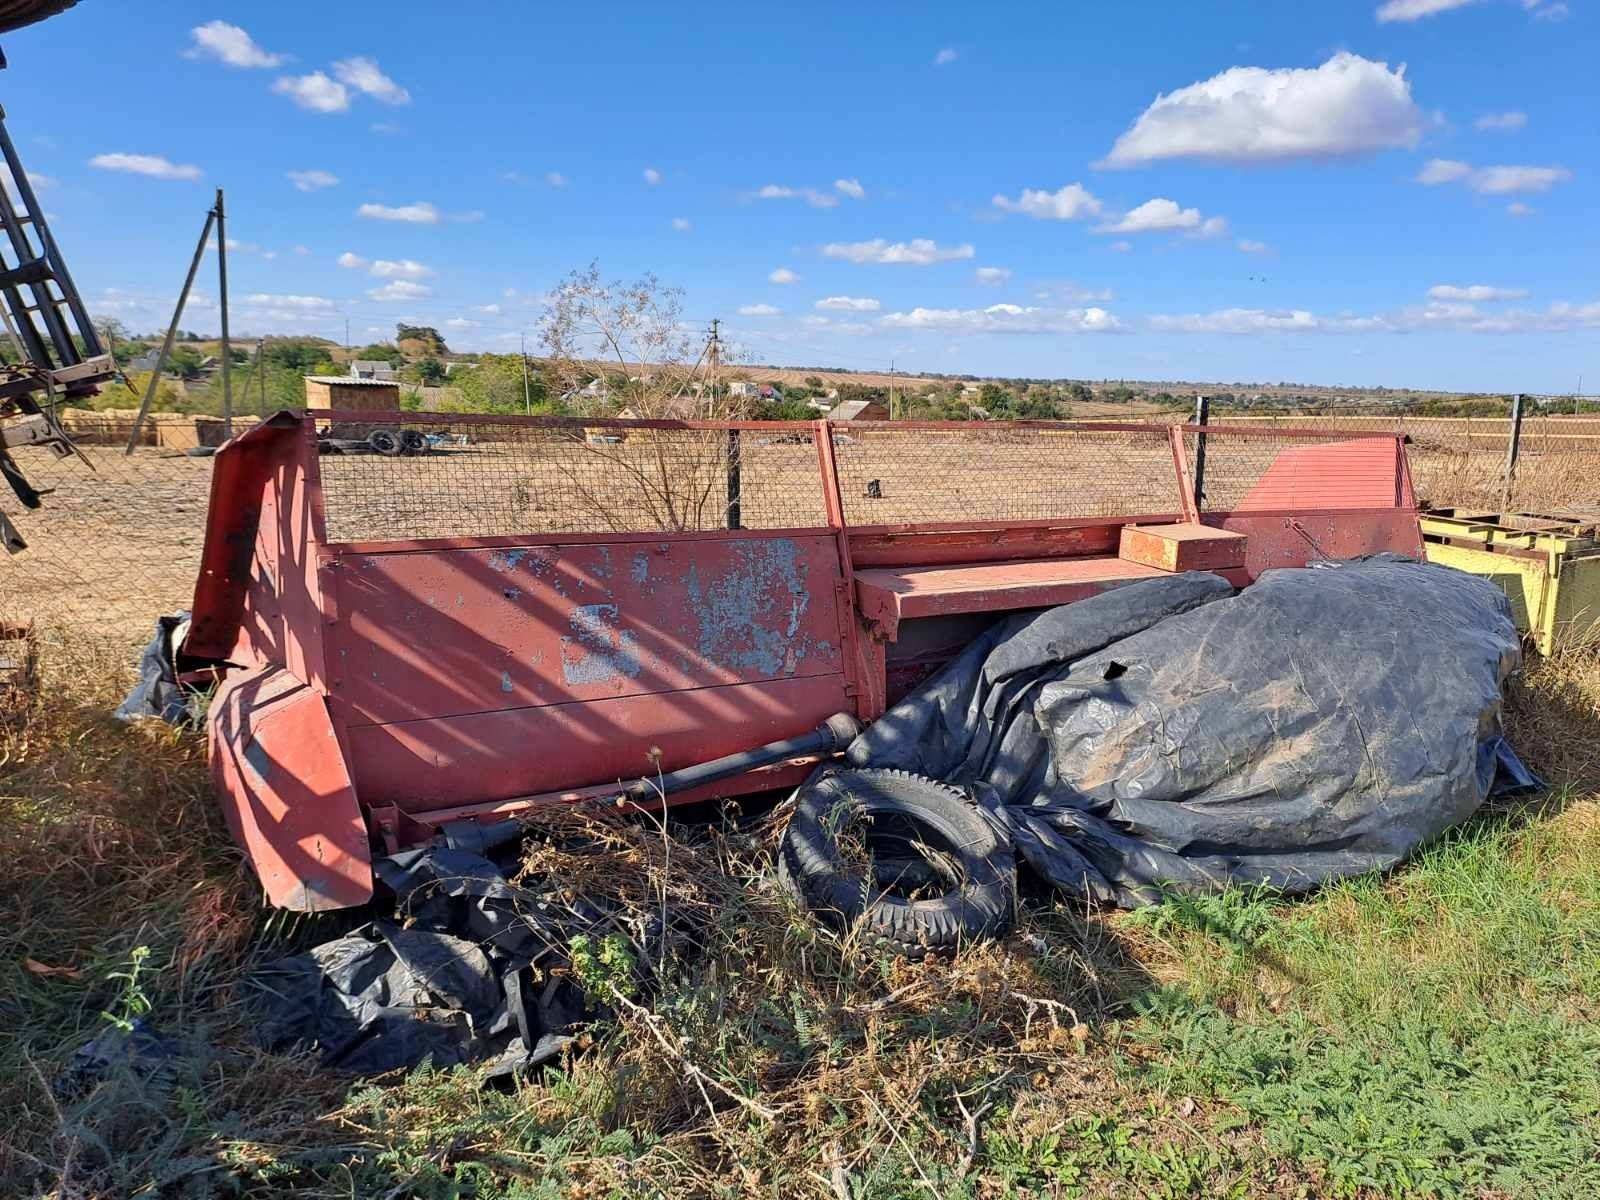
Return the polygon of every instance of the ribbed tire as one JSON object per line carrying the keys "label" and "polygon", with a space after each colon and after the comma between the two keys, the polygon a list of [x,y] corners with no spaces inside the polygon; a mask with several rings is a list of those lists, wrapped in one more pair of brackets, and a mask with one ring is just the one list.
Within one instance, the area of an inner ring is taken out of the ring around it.
{"label": "ribbed tire", "polygon": [[[807,907],[836,926],[858,928],[865,937],[913,960],[954,951],[962,942],[999,936],[1011,925],[1015,902],[1016,878],[1014,850],[958,789],[901,770],[869,769],[831,771],[801,788],[793,817],[780,846],[778,869],[780,882]],[[914,900],[878,892],[860,871],[843,865],[836,834],[851,820],[865,816],[898,818],[920,828],[944,843],[958,868],[958,879],[942,896]]]}

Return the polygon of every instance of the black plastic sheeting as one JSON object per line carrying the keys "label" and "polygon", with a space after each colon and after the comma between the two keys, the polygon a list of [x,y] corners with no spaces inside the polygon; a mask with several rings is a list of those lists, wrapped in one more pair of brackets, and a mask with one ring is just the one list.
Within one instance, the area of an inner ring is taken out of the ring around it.
{"label": "black plastic sheeting", "polygon": [[175,641],[181,641],[180,630],[188,623],[190,613],[184,611],[157,618],[154,635],[141,653],[136,684],[113,714],[118,720],[129,721],[147,717],[156,718],[178,726],[194,718],[196,694],[182,687],[177,679]]}
{"label": "black plastic sheeting", "polygon": [[1538,786],[1501,736],[1502,685],[1520,664],[1520,644],[1506,598],[1495,586],[1470,574],[1394,556],[1269,571],[1239,594],[1215,575],[1190,573],[1135,583],[1072,604],[1003,620],[862,734],[847,751],[854,765],[900,768],[966,787],[1007,828],[1026,864],[1056,887],[1130,907],[1158,901],[1165,891],[1211,892],[1232,884],[1260,884],[1300,893],[1329,880],[1395,865],[1430,838],[1474,813],[1496,786]]}
{"label": "black plastic sheeting", "polygon": [[577,934],[617,930],[614,915],[581,899],[551,903],[537,886],[515,887],[492,861],[474,852],[447,845],[432,845],[380,859],[375,874],[396,896],[394,919],[376,920],[346,936],[260,967],[250,978],[261,1044],[270,1051],[316,1050],[325,1066],[367,1075],[415,1065],[429,1058],[438,1067],[487,1060],[491,1076],[527,1069],[557,1058],[583,1024],[603,1014],[571,976],[567,950]]}

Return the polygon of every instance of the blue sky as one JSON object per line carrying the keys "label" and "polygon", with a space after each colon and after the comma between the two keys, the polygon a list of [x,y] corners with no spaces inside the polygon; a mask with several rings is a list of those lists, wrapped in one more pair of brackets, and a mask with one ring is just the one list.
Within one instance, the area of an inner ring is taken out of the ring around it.
{"label": "blue sky", "polygon": [[[8,36],[0,92],[13,134],[89,306],[143,331],[164,324],[215,186],[228,192],[232,321],[238,332],[315,332],[363,344],[404,320],[437,324],[459,349],[513,350],[538,321],[540,295],[595,258],[608,276],[652,272],[685,290],[685,312],[698,325],[716,316],[753,361],[1008,375],[1380,384],[1472,390],[1600,388],[1599,81],[1596,0],[1373,0],[1300,4],[524,4],[268,3],[216,5],[82,0],[73,11]],[[214,272],[207,270],[185,328],[216,328]]]}

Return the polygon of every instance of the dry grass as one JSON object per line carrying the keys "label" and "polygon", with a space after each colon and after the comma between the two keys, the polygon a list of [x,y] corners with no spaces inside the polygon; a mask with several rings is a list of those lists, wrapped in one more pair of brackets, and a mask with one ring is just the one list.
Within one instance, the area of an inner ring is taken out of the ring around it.
{"label": "dry grass", "polygon": [[[425,1070],[365,1085],[252,1049],[233,985],[252,961],[338,929],[264,913],[206,794],[202,744],[193,733],[107,720],[124,673],[114,661],[49,646],[47,690],[0,728],[0,912],[0,1100],[12,1117],[0,1139],[0,1194],[96,1197],[146,1195],[987,1197],[1038,1194],[1105,1196],[1586,1196],[1600,1139],[1600,1099],[1591,1066],[1600,1050],[1600,884],[1591,865],[1600,849],[1600,658],[1575,656],[1536,664],[1509,704],[1516,742],[1559,789],[1551,801],[1489,813],[1388,878],[1362,878],[1294,903],[1246,893],[1134,915],[1084,911],[1036,896],[1006,941],[919,966],[877,956],[805,919],[774,886],[771,849],[784,812],[688,829],[566,812],[548,814],[527,847],[527,868],[564,877],[574,895],[602,893],[643,920],[664,911],[676,934],[635,1008],[625,1003],[562,1068],[508,1089],[484,1086],[472,1069]],[[168,1082],[116,1077],[69,1101],[50,1092],[66,1058],[128,1000],[119,973],[139,946],[150,947],[142,989],[162,1030],[188,1040],[192,1053]]]}

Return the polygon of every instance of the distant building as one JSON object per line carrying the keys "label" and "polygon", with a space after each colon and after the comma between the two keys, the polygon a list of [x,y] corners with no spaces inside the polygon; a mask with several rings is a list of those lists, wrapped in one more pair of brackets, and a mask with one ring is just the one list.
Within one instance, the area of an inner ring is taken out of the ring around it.
{"label": "distant building", "polygon": [[740,380],[731,382],[728,386],[728,396],[736,399],[754,399],[758,397],[759,393],[758,385],[750,381]]}
{"label": "distant building", "polygon": [[349,364],[349,375],[353,378],[386,382],[396,382],[399,378],[399,373],[388,360],[352,360]]}
{"label": "distant building", "polygon": [[839,404],[828,413],[827,419],[831,421],[886,420],[891,416],[886,406],[876,401],[868,400],[857,400]]}
{"label": "distant building", "polygon": [[400,384],[396,381],[384,381],[348,376],[304,376],[307,408],[316,408],[364,411],[394,411],[400,408]]}

